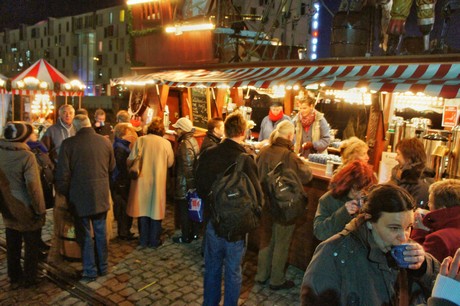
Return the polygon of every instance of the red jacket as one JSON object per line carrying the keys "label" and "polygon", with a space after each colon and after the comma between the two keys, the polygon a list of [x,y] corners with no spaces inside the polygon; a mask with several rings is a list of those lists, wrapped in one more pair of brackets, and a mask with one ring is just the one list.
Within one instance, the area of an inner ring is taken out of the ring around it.
{"label": "red jacket", "polygon": [[455,206],[453,207],[440,209],[428,213],[423,220],[423,224],[432,230],[428,232],[420,229],[414,229],[411,234],[411,238],[423,245],[425,251],[431,254],[441,262],[446,256],[453,256],[458,248],[460,248],[460,206]]}

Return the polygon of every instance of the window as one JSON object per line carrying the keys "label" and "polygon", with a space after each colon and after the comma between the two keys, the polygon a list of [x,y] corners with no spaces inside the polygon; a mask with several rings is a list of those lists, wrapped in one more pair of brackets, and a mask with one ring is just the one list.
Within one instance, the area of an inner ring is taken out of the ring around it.
{"label": "window", "polygon": [[149,2],[142,6],[142,20],[149,20],[147,21],[159,20],[161,15],[159,14],[161,14],[159,5],[151,2]]}
{"label": "window", "polygon": [[66,48],[66,55],[67,57],[70,56],[70,49],[68,45]]}
{"label": "window", "polygon": [[113,51],[113,40],[109,40],[108,43],[108,49],[109,51]]}
{"label": "window", "polygon": [[256,15],[257,13],[257,11],[255,7],[251,7],[250,10],[250,15]]}
{"label": "window", "polygon": [[69,32],[70,30],[70,23],[68,22],[66,22],[66,32]]}
{"label": "window", "polygon": [[118,63],[118,57],[116,52],[114,55],[114,65],[117,65]]}
{"label": "window", "polygon": [[112,25],[113,23],[113,14],[111,11],[109,14],[109,24]]}
{"label": "window", "polygon": [[101,27],[103,24],[103,15],[101,14],[97,14],[96,19],[97,17],[97,26]]}
{"label": "window", "polygon": [[118,51],[120,52],[124,50],[124,44],[125,40],[122,38],[118,40],[117,52]]}
{"label": "window", "polygon": [[122,24],[125,20],[125,10],[120,10],[120,21]]}
{"label": "window", "polygon": [[98,55],[97,58],[97,65],[101,66],[103,63],[103,56],[102,55]]}
{"label": "window", "polygon": [[302,16],[306,14],[307,7],[306,3],[301,3],[300,8],[300,15]]}
{"label": "window", "polygon": [[111,37],[115,36],[114,35],[114,26],[112,25],[109,26],[104,29],[104,38]]}

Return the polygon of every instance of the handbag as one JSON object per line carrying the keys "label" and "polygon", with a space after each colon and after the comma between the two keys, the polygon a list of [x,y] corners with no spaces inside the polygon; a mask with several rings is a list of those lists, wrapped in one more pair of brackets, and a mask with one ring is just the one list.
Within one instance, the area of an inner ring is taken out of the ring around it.
{"label": "handbag", "polygon": [[139,154],[132,162],[131,166],[129,168],[129,175],[130,179],[135,180],[139,177],[141,170],[142,167],[141,162],[141,157]]}
{"label": "handbag", "polygon": [[188,201],[188,213],[189,219],[195,222],[201,223],[204,219],[203,210],[203,202],[201,198],[197,195],[196,189],[189,189],[187,193],[186,198]]}

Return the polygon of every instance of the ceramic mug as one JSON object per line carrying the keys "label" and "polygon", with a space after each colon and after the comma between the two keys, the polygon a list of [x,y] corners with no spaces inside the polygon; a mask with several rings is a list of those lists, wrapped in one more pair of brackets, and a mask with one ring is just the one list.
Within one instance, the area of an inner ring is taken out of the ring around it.
{"label": "ceramic mug", "polygon": [[396,245],[392,247],[391,252],[392,257],[394,258],[400,268],[408,268],[409,265],[413,263],[410,262],[406,262],[404,259],[404,257],[405,257],[403,253],[406,249],[406,246],[409,244],[402,244],[400,245]]}

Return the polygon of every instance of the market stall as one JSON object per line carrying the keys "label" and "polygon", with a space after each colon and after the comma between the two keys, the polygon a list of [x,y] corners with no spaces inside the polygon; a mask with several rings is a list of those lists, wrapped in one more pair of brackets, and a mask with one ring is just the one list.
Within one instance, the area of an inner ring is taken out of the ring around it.
{"label": "market stall", "polygon": [[[139,75],[112,80],[112,84],[129,88],[146,88],[145,104],[152,108],[155,115],[163,115],[166,108],[174,121],[179,116],[189,115],[197,127],[205,119],[215,116],[223,116],[238,106],[245,106],[246,98],[251,90],[259,91],[282,97],[286,115],[296,110],[295,97],[307,90],[315,91],[319,104],[330,105],[336,102],[366,106],[365,139],[370,148],[370,162],[378,172],[383,153],[388,148],[387,130],[396,110],[412,106],[441,109],[442,113],[447,101],[458,108],[460,97],[460,55],[438,55],[437,56],[387,57],[332,59],[314,61],[287,61],[208,65],[170,70],[158,68],[140,68],[134,71]],[[314,178],[307,188],[309,198],[308,211],[303,219],[299,221],[296,227],[290,254],[290,263],[302,268],[306,267],[318,242],[313,236],[312,224],[319,197],[327,190],[330,177],[325,174],[325,164],[310,163],[314,173]],[[180,107],[172,105],[171,93],[178,96]],[[336,120],[328,120],[331,128],[335,129]],[[411,101],[411,105],[405,105],[404,100]],[[253,238],[252,244],[256,245],[257,237]],[[153,98],[149,98],[149,87]]]}

